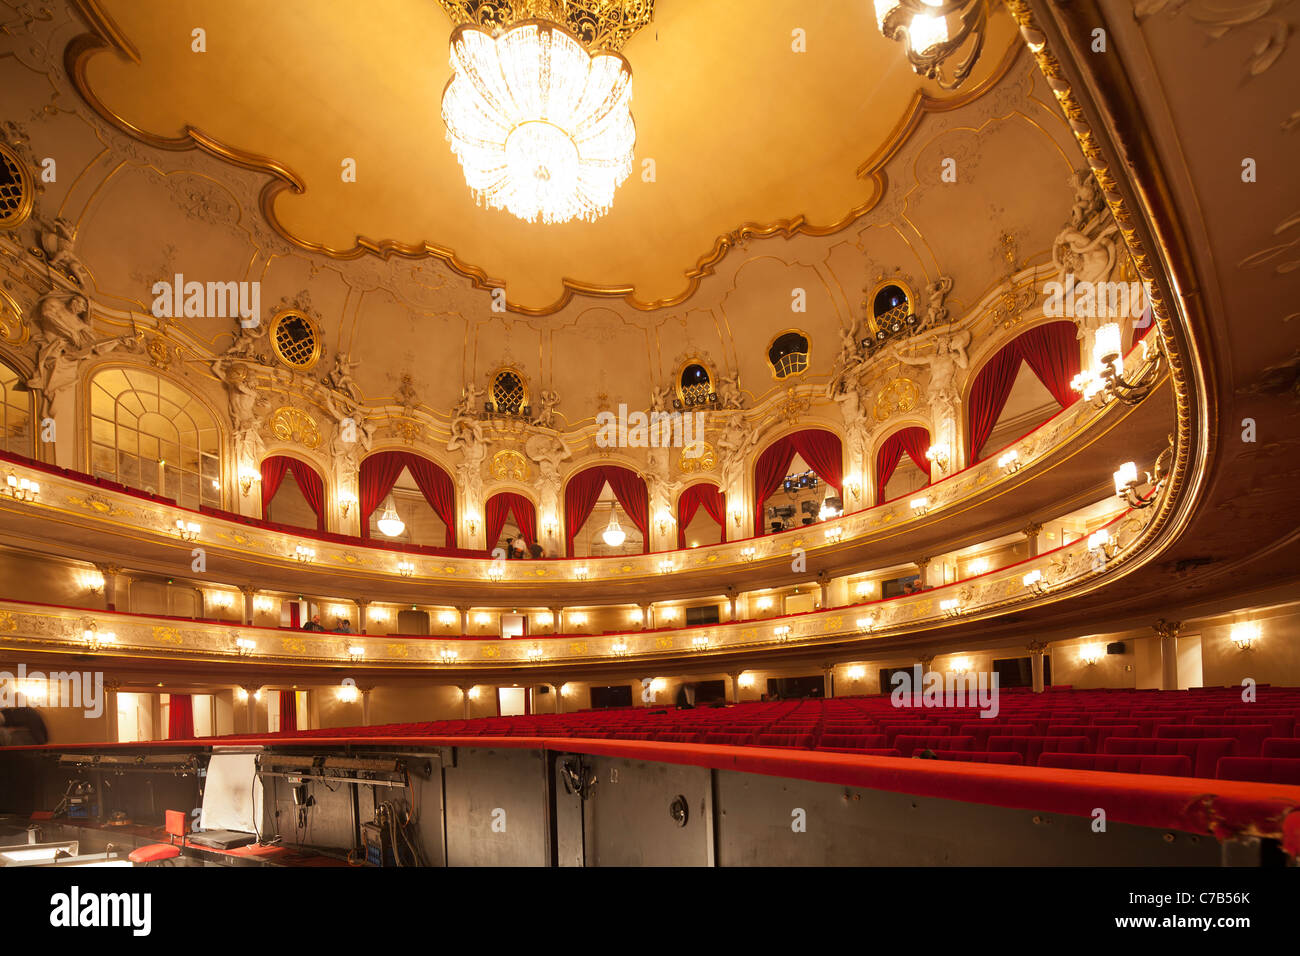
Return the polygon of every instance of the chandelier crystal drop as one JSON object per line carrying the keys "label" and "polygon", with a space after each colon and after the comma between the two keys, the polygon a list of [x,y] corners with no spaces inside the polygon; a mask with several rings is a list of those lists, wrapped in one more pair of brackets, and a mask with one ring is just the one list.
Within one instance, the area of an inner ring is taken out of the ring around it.
{"label": "chandelier crystal drop", "polygon": [[381,533],[388,537],[396,537],[402,534],[405,529],[405,525],[396,511],[391,495],[384,510],[377,521],[377,525]]}
{"label": "chandelier crystal drop", "polygon": [[458,27],[452,34],[450,58],[453,75],[444,92],[441,108],[448,139],[478,205],[505,210],[525,221],[553,224],[579,219],[593,221],[610,210],[616,190],[631,173],[636,131],[631,114],[631,67],[619,53],[590,53],[576,37],[556,24],[530,19],[495,35],[470,24]]}

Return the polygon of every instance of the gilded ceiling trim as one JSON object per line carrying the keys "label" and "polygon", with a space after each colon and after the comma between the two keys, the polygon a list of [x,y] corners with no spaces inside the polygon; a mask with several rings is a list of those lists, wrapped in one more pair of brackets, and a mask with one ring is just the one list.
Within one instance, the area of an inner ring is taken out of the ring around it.
{"label": "gilded ceiling trim", "polygon": [[[341,249],[301,239],[289,233],[273,212],[276,197],[287,188],[301,195],[307,187],[301,177],[277,160],[229,146],[191,125],[177,138],[161,137],[141,130],[108,108],[92,91],[86,79],[86,64],[93,55],[110,49],[138,64],[139,54],[97,0],[70,0],[92,31],[74,38],[64,51],[64,66],[79,94],[102,118],[133,137],[158,148],[179,151],[198,148],[226,162],[253,171],[270,173],[272,177],[261,190],[259,204],[262,215],[278,235],[298,248],[346,261],[371,253],[385,259],[395,255],[410,259],[436,258],[479,290],[506,289],[506,280],[490,277],[484,269],[461,259],[455,250],[431,242],[409,243],[358,236],[353,248]],[[767,223],[746,222],[715,239],[710,250],[685,272],[686,285],[680,294],[653,300],[638,299],[633,285],[599,285],[562,277],[563,292],[551,305],[531,307],[505,301],[507,311],[530,316],[548,316],[565,308],[576,296],[620,299],[637,311],[652,311],[681,304],[697,291],[702,279],[715,273],[717,266],[735,246],[754,239],[803,236],[820,237],[839,233],[875,208],[889,186],[883,165],[901,149],[927,113],[941,113],[967,106],[991,90],[1008,74],[1023,47],[1013,40],[989,78],[960,95],[940,99],[917,89],[903,116],[882,147],[858,168],[857,177],[870,180],[876,188],[871,198],[836,221],[822,227],[809,223],[803,214]]]}

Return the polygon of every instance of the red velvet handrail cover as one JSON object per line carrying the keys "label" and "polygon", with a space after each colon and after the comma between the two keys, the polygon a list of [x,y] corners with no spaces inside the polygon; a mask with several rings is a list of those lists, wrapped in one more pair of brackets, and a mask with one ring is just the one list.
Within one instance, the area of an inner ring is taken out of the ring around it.
{"label": "red velvet handrail cover", "polygon": [[125,744],[54,744],[0,747],[0,751],[66,751],[87,749],[273,746],[460,747],[531,749],[561,753],[582,753],[768,775],[1008,808],[1090,817],[1097,806],[1105,807],[1110,821],[1210,835],[1220,839],[1246,836],[1279,839],[1288,855],[1300,858],[1300,786],[1221,780],[867,756],[776,748],[583,738],[414,736],[396,737],[301,737],[293,735],[257,735],[182,741],[170,740]]}

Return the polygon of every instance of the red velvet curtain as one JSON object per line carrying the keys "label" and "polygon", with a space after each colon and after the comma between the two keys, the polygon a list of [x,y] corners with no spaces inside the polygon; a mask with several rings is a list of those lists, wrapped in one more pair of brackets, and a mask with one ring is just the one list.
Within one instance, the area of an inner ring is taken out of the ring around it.
{"label": "red velvet curtain", "polygon": [[194,733],[192,696],[188,694],[170,694],[169,701],[168,730],[167,735],[168,739],[183,740],[194,739]]}
{"label": "red velvet curtain", "polygon": [[501,534],[509,515],[513,513],[516,525],[527,544],[532,545],[536,540],[536,531],[535,508],[532,502],[520,494],[511,492],[501,492],[489,498],[485,506],[486,538],[489,549],[495,546]]}
{"label": "red velvet curtain", "polygon": [[586,469],[569,479],[565,492],[565,518],[566,554],[573,556],[573,539],[592,513],[604,484],[608,481],[615,496],[630,519],[643,535],[643,551],[649,552],[648,518],[648,492],[644,479],[631,470],[613,465],[606,465]]}
{"label": "red velvet curtain", "polygon": [[678,548],[686,548],[686,529],[699,507],[703,505],[708,515],[721,526],[722,534],[721,541],[726,542],[725,494],[711,483],[701,483],[688,487],[678,498]]}
{"label": "red velvet curtain", "polygon": [[366,458],[361,465],[359,475],[359,513],[362,538],[370,538],[370,519],[373,513],[382,503],[393,487],[406,465],[404,452],[382,452]]}
{"label": "red velvet curtain", "polygon": [[566,555],[573,556],[573,539],[592,513],[606,480],[603,467],[598,466],[578,473],[568,480],[565,490],[565,521]]}
{"label": "red velvet curtain", "polygon": [[302,495],[317,517],[317,530],[325,531],[324,485],[323,480],[313,467],[307,463],[288,456],[268,456],[261,464],[262,484],[262,520],[269,520],[269,507],[282,483],[286,473],[291,470]]}
{"label": "red velvet curtain", "polygon": [[649,553],[648,488],[643,478],[631,470],[615,466],[604,466],[609,483],[616,497],[629,517],[641,532],[643,537],[643,552]]}
{"label": "red velvet curtain", "polygon": [[766,534],[766,527],[764,523],[764,505],[767,498],[781,486],[796,453],[791,436],[786,436],[771,445],[761,453],[755,465],[755,508],[754,527],[756,535]]}
{"label": "red velvet curtain", "polygon": [[363,538],[370,538],[370,517],[390,492],[404,469],[409,471],[421,493],[445,525],[445,547],[456,547],[455,488],[450,476],[433,461],[406,451],[386,451],[371,456],[363,461],[360,470],[360,497],[361,533]]}
{"label": "red velvet curtain", "polygon": [[432,461],[409,453],[404,453],[408,455],[406,465],[423,496],[444,523],[446,529],[445,536],[445,546],[450,549],[457,546],[455,502],[455,487],[450,475]]}
{"label": "red velvet curtain", "polygon": [[296,694],[293,690],[283,691],[279,691],[280,732],[295,732],[297,728],[296,717],[297,717]]}
{"label": "red velvet curtain", "polygon": [[808,429],[785,436],[764,450],[755,465],[755,534],[764,534],[763,508],[767,498],[780,487],[796,454],[800,456],[820,479],[842,494],[842,449],[840,439],[834,433],[819,429]]}
{"label": "red velvet curtain", "polygon": [[969,413],[969,459],[971,464],[980,460],[980,454],[1005,406],[1023,358],[1020,342],[1019,338],[1005,346],[986,363],[975,378],[968,401]]}
{"label": "red velvet curtain", "polygon": [[877,455],[876,482],[876,493],[877,505],[885,501],[885,489],[904,453],[908,455],[917,467],[927,474],[927,479],[931,474],[931,463],[925,456],[930,444],[930,436],[927,429],[917,426],[902,429],[889,436],[879,449]]}
{"label": "red velvet curtain", "polygon": [[1063,320],[1036,327],[1021,335],[1016,341],[1021,347],[1021,354],[1036,376],[1063,408],[1072,404],[1079,395],[1071,388],[1071,382],[1080,370],[1080,351],[1075,323]]}

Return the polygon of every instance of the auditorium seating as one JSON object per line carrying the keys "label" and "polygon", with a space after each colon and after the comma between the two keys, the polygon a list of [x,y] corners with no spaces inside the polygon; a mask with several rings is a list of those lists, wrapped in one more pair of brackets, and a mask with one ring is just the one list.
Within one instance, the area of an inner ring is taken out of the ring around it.
{"label": "auditorium seating", "polygon": [[1128,689],[1082,690],[1055,687],[1039,695],[1020,688],[1000,691],[996,716],[984,719],[975,707],[896,706],[889,695],[778,702],[751,702],[716,708],[678,709],[663,706],[307,730],[286,737],[525,737],[606,739],[809,750],[869,757],[932,757],[943,760],[1104,772],[1294,783],[1300,761],[1300,688],[1260,687],[1257,701],[1243,702],[1241,688],[1212,688],[1173,692]]}

